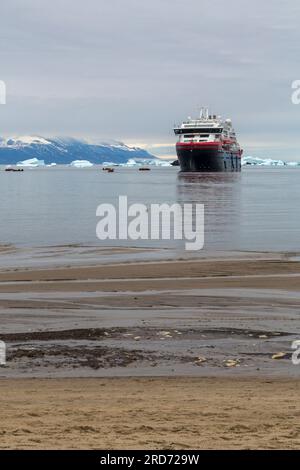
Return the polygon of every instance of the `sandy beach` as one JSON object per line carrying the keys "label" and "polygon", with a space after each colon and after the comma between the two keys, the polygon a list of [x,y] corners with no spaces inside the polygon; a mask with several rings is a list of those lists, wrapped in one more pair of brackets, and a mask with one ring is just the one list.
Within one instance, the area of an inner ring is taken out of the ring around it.
{"label": "sandy beach", "polygon": [[141,258],[130,262],[105,259],[105,264],[87,249],[88,257],[77,262],[73,247],[71,260],[54,251],[49,266],[26,262],[18,269],[7,262],[9,254],[4,249],[0,280],[1,340],[7,344],[7,365],[0,368],[1,404],[4,411],[1,424],[1,448],[171,448],[296,448],[299,444],[299,407],[297,397],[299,386],[299,368],[291,363],[291,342],[300,337],[299,310],[300,265],[297,253],[241,253],[208,258],[146,261]]}
{"label": "sandy beach", "polygon": [[299,381],[295,380],[221,379],[178,378],[174,379],[141,378],[113,379],[77,379],[1,380],[1,420],[0,429],[2,449],[162,449],[296,449],[300,446],[299,423]]}

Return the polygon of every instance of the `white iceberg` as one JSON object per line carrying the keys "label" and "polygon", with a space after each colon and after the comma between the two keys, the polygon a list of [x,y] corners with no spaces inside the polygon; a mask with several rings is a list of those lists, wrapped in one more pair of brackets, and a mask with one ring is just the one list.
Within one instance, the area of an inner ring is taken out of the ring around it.
{"label": "white iceberg", "polygon": [[102,165],[104,167],[119,166],[120,166],[120,164],[115,162],[103,162]]}
{"label": "white iceberg", "polygon": [[171,166],[171,161],[166,161],[158,159],[130,159],[124,164],[121,165],[127,167],[142,166],[146,166],[144,165],[153,166],[161,166],[165,167],[167,166]]}
{"label": "white iceberg", "polygon": [[17,165],[17,166],[28,167],[34,167],[45,166],[45,164],[44,160],[38,160],[37,158],[34,158],[30,159],[18,162]]}
{"label": "white iceberg", "polygon": [[130,159],[127,161],[128,162],[121,165],[124,166],[130,167],[138,165],[134,159]]}
{"label": "white iceberg", "polygon": [[281,160],[277,160],[269,159],[271,158],[266,159],[255,157],[248,156],[243,158],[242,159],[242,166],[248,165],[259,166],[286,166],[284,165],[288,164]]}
{"label": "white iceberg", "polygon": [[71,166],[78,168],[81,168],[92,167],[93,165],[90,161],[86,160],[75,160],[70,163],[70,167]]}

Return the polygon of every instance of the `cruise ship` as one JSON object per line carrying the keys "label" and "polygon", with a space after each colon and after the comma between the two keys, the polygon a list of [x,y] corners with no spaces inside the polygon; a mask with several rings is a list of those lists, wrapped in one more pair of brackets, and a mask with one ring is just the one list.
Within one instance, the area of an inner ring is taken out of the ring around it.
{"label": "cruise ship", "polygon": [[227,119],[223,120],[220,116],[209,114],[208,108],[201,108],[199,118],[195,119],[189,118],[180,125],[174,127],[174,133],[178,136],[178,140],[176,144],[176,150],[181,171],[186,172],[235,172],[241,170],[241,158],[243,151],[238,143],[231,119]]}

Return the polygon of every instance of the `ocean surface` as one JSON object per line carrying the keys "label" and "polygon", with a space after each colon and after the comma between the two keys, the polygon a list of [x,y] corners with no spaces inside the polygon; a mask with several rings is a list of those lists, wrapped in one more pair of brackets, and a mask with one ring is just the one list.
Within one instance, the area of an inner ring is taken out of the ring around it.
{"label": "ocean surface", "polygon": [[177,240],[161,241],[141,240],[101,241],[96,238],[96,207],[102,203],[113,203],[117,208],[119,195],[126,195],[130,204],[135,202],[147,204],[148,208],[150,203],[202,203],[205,207],[205,239],[204,250],[212,251],[216,250],[283,251],[296,251],[300,249],[300,168],[244,168],[242,173],[222,174],[197,174],[181,175],[176,167],[154,168],[146,172],[141,172],[136,168],[116,168],[114,173],[107,173],[97,167],[80,169],[74,168],[54,167],[27,169],[19,173],[0,172],[0,205],[1,209],[0,244],[10,244],[29,247],[66,245],[122,246],[173,248],[184,251],[185,243]]}

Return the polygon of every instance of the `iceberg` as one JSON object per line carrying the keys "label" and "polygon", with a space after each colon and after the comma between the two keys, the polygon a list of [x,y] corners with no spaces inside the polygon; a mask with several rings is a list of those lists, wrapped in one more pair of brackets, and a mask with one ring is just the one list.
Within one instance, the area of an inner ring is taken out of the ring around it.
{"label": "iceberg", "polygon": [[267,159],[260,158],[256,157],[249,156],[242,158],[242,166],[248,165],[257,166],[283,166],[287,165],[287,163],[281,160],[274,160],[269,158]]}
{"label": "iceberg", "polygon": [[34,167],[45,166],[45,164],[44,160],[38,160],[37,158],[34,158],[30,159],[18,162],[17,165],[17,166],[28,167]]}
{"label": "iceberg", "polygon": [[120,164],[114,162],[108,161],[109,162],[104,162],[103,161],[102,166],[107,167],[116,166],[120,166]]}
{"label": "iceberg", "polygon": [[90,161],[86,160],[75,160],[70,163],[70,167],[71,166],[78,168],[81,168],[92,167],[93,165]]}
{"label": "iceberg", "polygon": [[171,166],[171,161],[166,161],[159,159],[142,159],[138,158],[140,159],[129,159],[127,162],[127,163],[120,165],[123,166],[127,167],[142,166],[146,166],[144,165],[153,166],[160,166],[167,167]]}

